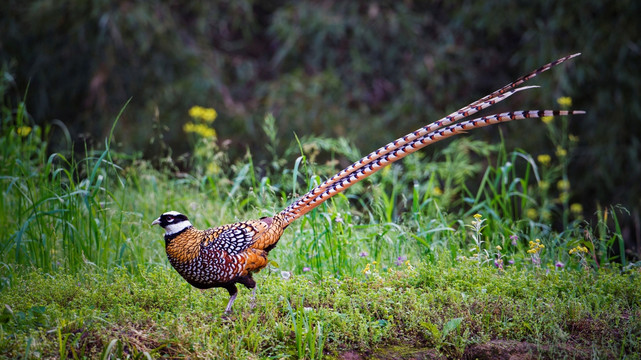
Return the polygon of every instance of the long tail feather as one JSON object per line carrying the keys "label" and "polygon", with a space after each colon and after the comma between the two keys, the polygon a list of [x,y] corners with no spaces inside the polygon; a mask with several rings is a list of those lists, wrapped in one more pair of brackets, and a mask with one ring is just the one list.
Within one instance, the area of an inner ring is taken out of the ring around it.
{"label": "long tail feather", "polygon": [[518,87],[519,85],[545,71],[565,61],[581,55],[577,53],[551,62],[484,97],[437,121],[425,126],[390,143],[369,154],[338,173],[303,196],[278,214],[287,225],[336,194],[377,171],[384,166],[432,143],[474,128],[479,128],[496,123],[525,118],[558,115],[581,114],[583,111],[554,111],[550,110],[538,111],[518,111],[487,116],[472,120],[455,123],[460,120],[499,102],[520,91],[536,87],[537,86]]}

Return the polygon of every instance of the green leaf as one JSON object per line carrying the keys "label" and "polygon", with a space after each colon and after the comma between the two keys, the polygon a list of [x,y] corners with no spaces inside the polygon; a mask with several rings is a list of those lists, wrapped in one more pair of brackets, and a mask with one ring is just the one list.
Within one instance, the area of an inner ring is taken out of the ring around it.
{"label": "green leaf", "polygon": [[459,328],[461,323],[463,319],[462,317],[458,317],[460,318],[455,318],[448,321],[443,327],[443,335],[444,337],[448,335],[451,331]]}

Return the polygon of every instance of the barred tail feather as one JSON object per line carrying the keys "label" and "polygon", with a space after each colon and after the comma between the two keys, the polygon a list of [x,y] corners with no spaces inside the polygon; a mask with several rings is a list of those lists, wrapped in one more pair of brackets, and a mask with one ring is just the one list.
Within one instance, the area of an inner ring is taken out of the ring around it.
{"label": "barred tail feather", "polygon": [[393,150],[408,143],[437,129],[462,119],[490,106],[495,104],[520,91],[539,87],[537,86],[528,86],[508,90],[504,93],[498,94],[494,97],[481,102],[477,101],[441,119],[423,127],[396,140],[389,143],[364,157],[341,171],[329,179],[313,189],[290,206],[291,208],[303,206],[313,199],[334,183]]}
{"label": "barred tail feather", "polygon": [[528,74],[521,77],[509,84],[480,99],[470,105],[474,105],[477,103],[483,102],[498,95],[506,92],[517,87],[518,86],[540,74],[566,61],[574,58],[582,54],[580,53],[576,53],[561,58],[556,60],[541,67],[533,71]]}
{"label": "barred tail feather", "polygon": [[495,104],[520,91],[538,87],[539,86],[530,86],[518,88],[518,86],[553,67],[573,58],[581,54],[577,53],[559,59],[553,62],[547,64],[519,78],[515,81],[472,103],[458,110],[443,118],[438,120],[388,144],[369,154],[360,160],[354,163],[311,191],[289,207],[299,206],[303,206],[337,180],[359,169],[368,163],[386,154],[397,146],[401,146],[411,141],[432,131],[472,115],[479,111]]}
{"label": "barred tail feather", "polygon": [[330,198],[378,171],[384,167],[403,158],[408,155],[429,145],[452,136],[464,133],[469,130],[508,121],[530,118],[537,118],[549,116],[559,116],[585,114],[585,111],[535,110],[508,112],[486,116],[454,124],[431,132],[395,149],[362,167],[358,170],[336,180],[321,193],[307,202],[304,206],[289,210],[284,210],[280,215],[289,223],[310,211]]}
{"label": "barred tail feather", "polygon": [[577,53],[567,56],[545,65],[534,71],[441,119],[404,136],[374,151],[341,171],[303,196],[279,213],[279,217],[287,224],[300,217],[331,197],[377,171],[382,167],[432,143],[473,128],[483,127],[495,123],[531,117],[577,114],[584,113],[580,111],[518,111],[487,116],[472,120],[455,123],[460,120],[497,103],[520,91],[538,87],[534,86],[518,87],[522,83],[555,66],[581,54]]}

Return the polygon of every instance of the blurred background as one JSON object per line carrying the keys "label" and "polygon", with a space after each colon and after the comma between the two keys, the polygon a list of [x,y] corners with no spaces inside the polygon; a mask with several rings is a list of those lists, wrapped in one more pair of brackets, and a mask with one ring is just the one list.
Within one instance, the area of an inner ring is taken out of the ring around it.
{"label": "blurred background", "polygon": [[[281,150],[295,140],[294,134],[346,138],[364,153],[455,110],[546,63],[577,51],[583,55],[531,81],[543,88],[521,93],[492,110],[558,108],[557,98],[571,97],[573,109],[587,110],[587,115],[571,117],[568,132],[578,140],[568,170],[572,201],[581,203],[588,222],[598,208],[620,204],[628,210],[618,217],[629,249],[641,250],[641,98],[639,81],[641,70],[641,2],[624,0],[604,1],[341,1],[259,1],[243,0],[206,2],[74,0],[5,0],[0,3],[0,65],[11,89],[2,89],[6,102],[16,104],[23,97],[33,121],[41,126],[54,124],[51,151],[68,147],[70,140],[76,148],[101,147],[124,103],[131,99],[116,127],[114,149],[159,164],[162,157],[188,158],[193,150],[183,127],[190,120],[189,109],[196,105],[215,109],[218,115],[214,125],[218,141],[231,159],[241,157],[250,149],[255,161],[270,161],[263,126],[266,113],[274,113]],[[516,122],[473,133],[473,137],[495,142],[505,139],[508,149],[520,148],[531,154],[554,154],[556,149],[539,120]],[[181,171],[189,171],[189,162],[183,162]]]}

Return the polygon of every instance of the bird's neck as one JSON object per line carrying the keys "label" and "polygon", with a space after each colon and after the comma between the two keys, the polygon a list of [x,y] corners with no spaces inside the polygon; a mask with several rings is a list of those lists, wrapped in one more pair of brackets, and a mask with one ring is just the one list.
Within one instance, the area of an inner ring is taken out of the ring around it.
{"label": "bird's neck", "polygon": [[196,229],[192,226],[188,226],[182,230],[171,235],[165,234],[165,238],[166,252],[170,260],[181,262],[189,261],[197,257],[200,252],[200,246],[204,238],[204,232]]}
{"label": "bird's neck", "polygon": [[170,224],[166,226],[165,227],[165,236],[174,236],[184,231],[184,230],[193,226],[189,220],[185,220],[174,224]]}

